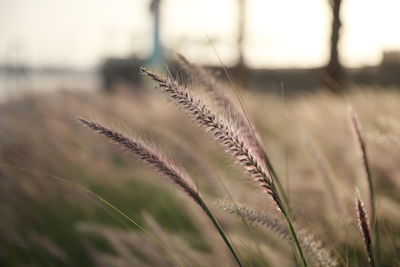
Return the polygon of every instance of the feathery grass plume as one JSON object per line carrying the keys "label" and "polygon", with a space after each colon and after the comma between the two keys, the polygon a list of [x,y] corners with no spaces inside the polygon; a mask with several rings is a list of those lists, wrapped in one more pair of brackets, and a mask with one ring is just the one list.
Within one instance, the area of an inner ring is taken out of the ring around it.
{"label": "feathery grass plume", "polygon": [[380,239],[377,219],[376,215],[376,211],[375,194],[373,181],[367,154],[367,150],[360,121],[355,111],[350,106],[349,109],[350,119],[353,133],[362,158],[363,167],[368,184],[369,194],[369,202],[371,213],[370,224],[374,230],[375,244],[376,253],[377,259],[379,262],[380,248]]}
{"label": "feathery grass plume", "polygon": [[239,123],[239,124],[243,123],[244,124],[248,122],[243,118],[243,114],[237,111],[230,99],[225,96],[222,92],[222,88],[220,88],[217,81],[212,73],[206,69],[190,62],[181,54],[177,54],[178,56],[180,65],[184,71],[188,74],[191,79],[195,81],[200,83],[200,84],[204,90],[212,95],[217,104],[226,109],[234,119],[235,117]]}
{"label": "feathery grass plume", "polygon": [[154,80],[159,88],[163,89],[172,99],[176,101],[178,105],[184,109],[191,118],[201,126],[205,127],[209,131],[211,132],[215,139],[222,143],[237,161],[243,166],[253,179],[257,181],[263,189],[267,191],[276,202],[280,202],[276,195],[273,194],[272,187],[272,178],[270,174],[264,170],[263,166],[259,163],[259,159],[251,153],[251,151],[244,142],[242,136],[233,131],[231,126],[224,121],[205,104],[199,99],[195,97],[176,81],[167,76],[163,76],[149,71],[145,68],[141,68],[142,72]]}
{"label": "feathery grass plume", "polygon": [[234,214],[238,215],[242,217],[253,224],[265,227],[271,230],[276,233],[280,237],[288,237],[290,238],[288,230],[286,226],[280,221],[276,218],[255,210],[246,206],[239,204],[233,203],[229,201],[225,200],[218,200],[216,203],[217,206],[230,214]]}
{"label": "feathery grass plume", "polygon": [[[218,207],[229,213],[237,215],[252,223],[252,224],[266,228],[270,230],[276,234],[281,238],[290,241],[290,233],[285,225],[279,220],[269,215],[264,213],[242,205],[238,205],[224,200],[220,200],[216,203]],[[338,265],[337,260],[331,255],[330,251],[322,246],[321,242],[317,241],[313,236],[309,234],[304,231],[300,231],[298,235],[300,243],[307,254],[314,262],[318,266],[324,266],[333,267]]]}
{"label": "feathery grass plume", "polygon": [[223,192],[223,187],[219,181],[218,183],[218,179],[215,179],[216,175],[215,170],[213,170],[208,161],[203,158],[200,154],[199,156],[198,151],[186,148],[190,145],[182,141],[182,139],[177,140],[174,136],[165,134],[165,131],[155,129],[162,137],[171,147],[173,151],[175,151],[182,156],[185,160],[189,162],[188,164],[196,167],[196,169],[201,171],[201,175],[205,182],[203,185],[206,184],[208,192],[212,192],[212,193],[217,195]]}
{"label": "feathery grass plume", "polygon": [[206,69],[190,62],[182,55],[178,53],[179,62],[184,71],[190,76],[192,80],[199,82],[204,90],[211,95],[216,102],[216,104],[226,111],[229,116],[230,121],[234,123],[243,136],[244,141],[248,143],[248,145],[264,160],[261,162],[270,162],[262,146],[261,141],[256,135],[254,131],[250,122],[244,113],[238,109],[230,99],[224,94],[222,89],[219,85],[217,81],[212,73]]}
{"label": "feathery grass plume", "polygon": [[218,106],[225,110],[229,116],[232,122],[235,123],[240,131],[243,131],[243,134],[248,134],[249,141],[254,141],[258,143],[258,140],[255,140],[255,135],[251,132],[249,122],[246,117],[241,111],[237,109],[232,101],[224,94],[222,89],[219,85],[217,81],[212,73],[206,69],[190,62],[182,55],[178,53],[179,62],[184,71],[189,75],[192,80],[199,82],[203,89],[212,96]]}
{"label": "feathery grass plume", "polygon": [[365,208],[363,201],[361,199],[358,189],[356,189],[355,205],[357,206],[355,208],[356,212],[358,225],[363,241],[368,257],[368,259],[370,266],[374,267],[376,265],[375,264],[372,247],[372,242],[370,228],[368,220],[368,215]]}
{"label": "feathery grass plume", "polygon": [[375,195],[373,183],[372,176],[368,160],[366,145],[364,139],[361,124],[357,115],[355,111],[350,107],[349,110],[350,119],[353,133],[362,158],[363,168],[367,179],[369,191],[370,198],[371,220],[371,225],[374,225],[376,213],[375,208]]}
{"label": "feathery grass plume", "polygon": [[219,106],[226,111],[229,116],[230,122],[234,123],[237,128],[243,137],[243,141],[249,146],[260,159],[260,163],[265,165],[264,167],[268,169],[276,183],[286,205],[289,206],[289,202],[279,178],[276,172],[272,166],[271,162],[266,152],[262,141],[255,131],[250,121],[246,115],[244,109],[242,111],[238,109],[230,99],[226,97],[214,76],[210,71],[189,61],[182,55],[178,53],[179,62],[184,71],[194,80],[200,83],[205,91],[210,94]]}
{"label": "feathery grass plume", "polygon": [[139,159],[153,167],[156,171],[163,175],[168,181],[174,184],[188,195],[193,200],[197,203],[210,219],[214,225],[232,254],[239,266],[242,266],[241,262],[229,240],[216,219],[208,208],[194,184],[187,173],[181,168],[176,165],[173,161],[160,151],[157,151],[146,144],[142,141],[136,140],[128,137],[123,134],[103,126],[101,124],[81,118],[77,119],[84,125],[97,133],[110,139],[115,143],[121,146],[139,158]]}
{"label": "feathery grass plume", "polygon": [[229,152],[239,164],[243,166],[252,179],[260,185],[275,202],[278,208],[284,217],[288,224],[294,245],[293,244],[294,253],[299,264],[306,266],[308,265],[304,256],[288,212],[280,197],[268,168],[267,169],[259,162],[263,160],[256,154],[253,151],[243,139],[243,137],[232,129],[233,127],[227,123],[198,98],[194,96],[184,87],[175,80],[167,76],[154,73],[142,67],[141,72],[153,79],[157,87],[161,89],[165,92],[177,103],[179,107],[183,108],[190,117],[201,126],[205,127],[208,131],[212,133],[213,137],[227,148],[227,152]]}
{"label": "feathery grass plume", "polygon": [[185,172],[179,168],[176,164],[163,154],[151,148],[143,142],[128,137],[123,134],[103,126],[101,124],[81,118],[77,120],[87,127],[104,136],[110,139],[115,143],[123,146],[144,162],[150,165],[172,183],[176,185],[197,202],[200,197],[199,193],[194,184]]}

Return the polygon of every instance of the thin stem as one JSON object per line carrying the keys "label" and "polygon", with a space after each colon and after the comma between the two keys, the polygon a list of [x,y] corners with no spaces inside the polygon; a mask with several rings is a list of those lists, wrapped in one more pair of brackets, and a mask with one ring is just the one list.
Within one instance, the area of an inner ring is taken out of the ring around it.
{"label": "thin stem", "polygon": [[[290,218],[289,214],[286,209],[279,197],[278,197],[276,202],[284,217],[287,222],[293,243],[294,247],[294,251],[296,258],[296,260],[298,260],[297,255],[298,252],[301,259],[301,262],[302,266],[307,267],[308,265],[306,259],[304,255],[298,238],[296,234],[296,232]],[[274,183],[272,183],[272,185],[271,190],[277,195],[279,194],[278,193]]]}
{"label": "thin stem", "polygon": [[363,143],[361,144],[360,144],[363,148],[362,147],[363,153],[363,160],[367,178],[368,182],[369,191],[370,197],[371,217],[371,224],[373,225],[377,225],[374,223],[376,219],[375,197],[375,194],[374,189],[372,176],[368,161],[368,158],[366,152],[365,144]]}
{"label": "thin stem", "polygon": [[[375,246],[374,245],[377,260],[379,261],[380,255],[380,241],[378,225],[378,221],[376,216],[375,195],[375,194],[372,177],[370,169],[366,152],[363,158],[364,162],[365,170],[367,175],[370,198],[371,216],[370,224],[372,227],[374,236]],[[374,266],[375,264],[373,255],[373,251],[371,251],[371,266]]]}
{"label": "thin stem", "polygon": [[373,249],[370,248],[370,250],[368,252],[370,256],[370,259],[369,257],[371,267],[375,267],[376,266],[375,263],[375,258],[373,254]]}
{"label": "thin stem", "polygon": [[376,215],[375,198],[375,194],[372,177],[369,165],[365,147],[364,148],[364,153],[363,158],[365,170],[367,175],[370,198],[371,215],[370,224],[372,226],[374,237],[374,248],[371,252],[370,250],[371,258],[371,266],[375,266],[375,260],[373,256],[373,250],[375,251],[377,260],[379,260],[380,256],[380,240],[378,227],[378,223]]}
{"label": "thin stem", "polygon": [[351,121],[356,138],[357,143],[361,152],[361,155],[364,168],[368,184],[369,192],[371,213],[370,220],[370,225],[373,231],[372,231],[374,238],[374,250],[376,254],[378,262],[380,257],[380,242],[378,225],[376,213],[375,192],[373,182],[372,175],[368,159],[367,150],[366,144],[364,139],[360,121],[356,113],[351,109],[350,117]]}
{"label": "thin stem", "polygon": [[276,172],[269,161],[266,161],[267,168],[269,169],[272,175],[274,182],[276,181],[277,188],[280,194],[282,195],[284,204],[287,208],[290,215],[291,211],[291,207],[290,209],[289,199],[278,176]]}
{"label": "thin stem", "polygon": [[156,151],[143,142],[128,137],[119,132],[112,130],[97,123],[80,118],[79,121],[85,126],[106,137],[125,148],[138,157],[144,162],[153,167],[157,171],[165,177],[168,181],[177,186],[199,205],[214,224],[223,239],[240,267],[243,266],[242,265],[232,246],[216,220],[202,199],[197,189],[188,175],[184,170],[179,168],[173,161],[166,156],[160,151]]}
{"label": "thin stem", "polygon": [[240,267],[244,267],[243,266],[238,256],[229,240],[218,222],[209,209],[202,199],[199,199],[198,203],[203,210],[207,215],[211,221],[214,225],[220,235],[229,249],[235,260]]}

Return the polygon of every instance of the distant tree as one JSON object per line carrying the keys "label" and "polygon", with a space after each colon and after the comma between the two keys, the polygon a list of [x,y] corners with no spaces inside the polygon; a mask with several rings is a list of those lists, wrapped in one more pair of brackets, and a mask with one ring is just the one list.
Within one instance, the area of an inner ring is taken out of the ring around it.
{"label": "distant tree", "polygon": [[340,38],[340,31],[342,24],[340,16],[340,12],[342,0],[329,0],[330,5],[332,14],[331,34],[330,43],[330,58],[328,64],[326,68],[325,84],[333,91],[338,92],[343,90],[344,82],[344,70],[341,64],[339,56],[339,50],[338,46]]}
{"label": "distant tree", "polygon": [[244,46],[243,42],[245,33],[245,21],[246,21],[245,17],[246,9],[245,0],[238,0],[238,40],[237,38],[238,46],[238,64],[240,65],[244,65]]}
{"label": "distant tree", "polygon": [[247,67],[245,63],[244,54],[244,41],[245,37],[246,17],[246,0],[238,0],[238,21],[237,44],[238,60],[236,65],[233,71],[236,78],[236,82],[238,82],[241,86],[246,87],[247,83],[248,75],[248,71]]}
{"label": "distant tree", "polygon": [[161,16],[160,12],[161,0],[152,0],[150,4],[150,10],[152,14],[153,18],[153,50],[151,56],[150,54],[149,62],[153,64],[159,64],[164,61],[164,56],[163,47],[160,38],[161,28],[160,30],[161,22]]}

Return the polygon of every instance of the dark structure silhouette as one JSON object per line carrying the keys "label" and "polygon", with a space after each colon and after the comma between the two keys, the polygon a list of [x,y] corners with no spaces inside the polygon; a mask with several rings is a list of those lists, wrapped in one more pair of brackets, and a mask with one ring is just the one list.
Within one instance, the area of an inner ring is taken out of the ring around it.
{"label": "dark structure silhouette", "polygon": [[[246,0],[237,0],[237,37],[234,43],[237,50],[237,63],[233,66],[226,66],[234,83],[246,89],[263,90],[281,92],[283,88],[286,94],[301,93],[318,89],[322,87],[338,94],[344,91],[347,84],[349,88],[353,85],[385,87],[400,86],[400,51],[385,51],[381,64],[374,66],[355,68],[344,68],[341,64],[339,46],[341,25],[340,12],[343,0],[327,0],[330,4],[332,17],[330,45],[330,59],[326,66],[311,68],[258,69],[257,70],[246,65],[244,50],[244,42],[246,35]],[[148,58],[140,58],[133,56],[126,58],[108,58],[101,67],[101,75],[103,79],[104,90],[111,91],[121,83],[136,88],[142,88],[142,76],[138,74],[140,66],[147,65],[156,65],[161,62],[160,66],[169,66],[174,70],[178,70],[176,74],[183,75],[178,66],[170,59],[164,55],[163,48],[160,38],[161,24],[160,6],[163,0],[152,0],[150,7],[153,20],[153,50]],[[217,66],[205,66],[216,72],[221,80],[226,80],[225,68],[219,63]]]}
{"label": "dark structure silhouette", "polygon": [[161,65],[167,62],[164,54],[164,50],[160,39],[161,25],[161,14],[160,9],[162,0],[152,0],[149,7],[152,17],[153,27],[152,36],[153,46],[151,54],[148,58],[145,59],[139,58],[134,55],[127,58],[107,58],[103,63],[100,69],[101,76],[103,81],[103,87],[106,91],[111,92],[115,89],[115,85],[121,83],[139,88],[141,75],[139,73],[139,68],[144,65]]}
{"label": "dark structure silhouette", "polygon": [[244,41],[245,37],[246,19],[246,0],[238,0],[238,13],[237,11],[238,19],[237,45],[237,49],[238,59],[236,65],[232,70],[235,78],[235,82],[239,84],[240,86],[245,87],[248,85],[249,71],[248,67],[246,65],[244,55]]}
{"label": "dark structure silhouette", "polygon": [[342,0],[329,0],[332,13],[332,22],[330,44],[330,58],[326,70],[325,75],[322,75],[324,86],[325,84],[328,88],[337,93],[343,91],[344,87],[344,70],[340,62],[339,48],[338,48],[340,37],[340,31],[342,24],[340,16],[340,12],[342,3]]}

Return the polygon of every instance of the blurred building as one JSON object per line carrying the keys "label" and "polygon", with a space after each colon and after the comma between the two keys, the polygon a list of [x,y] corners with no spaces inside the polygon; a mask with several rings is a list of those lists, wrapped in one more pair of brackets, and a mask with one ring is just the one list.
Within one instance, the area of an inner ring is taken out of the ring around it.
{"label": "blurred building", "polygon": [[[328,65],[315,68],[256,69],[247,66],[244,59],[244,51],[245,21],[246,0],[237,0],[238,12],[236,45],[238,58],[236,65],[227,68],[232,75],[234,82],[244,88],[250,88],[258,90],[266,90],[279,91],[284,89],[287,93],[308,91],[323,87],[339,92],[348,85],[385,86],[400,86],[400,51],[384,51],[381,65],[357,68],[345,68],[340,64],[338,47],[339,35],[339,30],[342,23],[339,19],[339,15],[341,0],[330,0],[333,17],[332,21],[331,54]],[[139,68],[144,65],[165,66],[174,64],[165,55],[160,36],[161,30],[161,17],[160,10],[161,0],[152,0],[149,7],[152,17],[153,28],[152,33],[152,51],[148,58],[140,58],[135,55],[125,58],[107,58],[101,68],[101,74],[103,81],[103,87],[110,92],[121,83],[139,88],[142,78],[139,72]],[[205,66],[223,74],[224,69],[220,66]]]}

